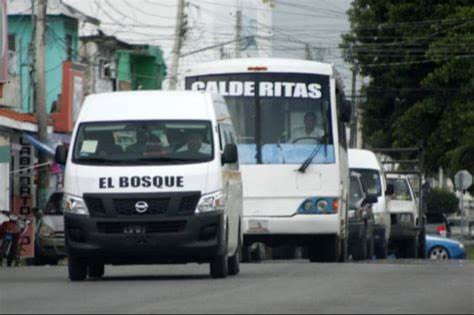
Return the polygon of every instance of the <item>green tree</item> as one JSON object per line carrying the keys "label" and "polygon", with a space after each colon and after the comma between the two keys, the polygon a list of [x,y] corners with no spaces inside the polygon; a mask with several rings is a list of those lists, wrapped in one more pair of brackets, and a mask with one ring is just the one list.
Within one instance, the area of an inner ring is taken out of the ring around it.
{"label": "green tree", "polygon": [[351,31],[343,36],[342,46],[346,60],[358,66],[362,75],[369,77],[371,82],[362,88],[367,100],[362,104],[363,112],[363,134],[367,144],[374,147],[388,146],[399,147],[423,144],[425,151],[426,171],[435,171],[440,165],[449,170],[451,175],[461,168],[466,168],[474,171],[474,38],[474,8],[471,1],[461,0],[434,0],[430,1],[412,0],[401,1],[395,0],[355,0],[348,12],[351,24]]}

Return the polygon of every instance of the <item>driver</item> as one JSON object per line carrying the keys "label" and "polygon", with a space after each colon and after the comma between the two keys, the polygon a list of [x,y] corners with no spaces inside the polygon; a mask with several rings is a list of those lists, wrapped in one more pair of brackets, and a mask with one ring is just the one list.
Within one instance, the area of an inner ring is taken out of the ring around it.
{"label": "driver", "polygon": [[179,153],[188,153],[193,155],[197,154],[210,155],[212,152],[212,147],[208,144],[202,141],[202,136],[200,133],[196,132],[191,132],[187,137],[186,145],[185,145],[176,151]]}
{"label": "driver", "polygon": [[324,131],[321,127],[316,125],[317,123],[317,115],[313,112],[307,112],[304,116],[304,127],[300,127],[293,130],[291,140],[290,138],[290,143],[298,143],[311,144],[315,143],[325,135]]}

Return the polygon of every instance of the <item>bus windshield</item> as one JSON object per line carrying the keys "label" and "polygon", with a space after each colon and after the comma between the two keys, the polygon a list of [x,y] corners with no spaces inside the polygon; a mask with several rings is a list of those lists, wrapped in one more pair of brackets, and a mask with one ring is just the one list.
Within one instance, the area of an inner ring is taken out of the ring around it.
{"label": "bus windshield", "polygon": [[331,122],[331,114],[329,80],[329,76],[312,74],[290,73],[243,73],[239,74],[226,74],[191,77],[186,78],[186,88],[191,90],[204,91],[218,93],[225,97],[236,129],[238,141],[240,164],[301,164],[310,157],[317,146],[318,152],[311,162],[317,164],[335,162]]}

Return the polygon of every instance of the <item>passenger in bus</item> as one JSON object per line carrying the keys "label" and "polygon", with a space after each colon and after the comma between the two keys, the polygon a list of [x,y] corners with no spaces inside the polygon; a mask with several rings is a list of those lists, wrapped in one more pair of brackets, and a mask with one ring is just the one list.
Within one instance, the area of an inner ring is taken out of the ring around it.
{"label": "passenger in bus", "polygon": [[323,137],[325,133],[323,129],[319,126],[317,126],[318,121],[317,116],[314,112],[307,112],[304,116],[304,127],[300,127],[293,130],[291,134],[290,143],[303,144],[314,144],[319,142]]}
{"label": "passenger in bus", "polygon": [[202,155],[211,156],[212,148],[209,144],[202,141],[202,135],[198,132],[192,132],[187,135],[186,145],[185,145],[176,151],[184,156],[189,156]]}

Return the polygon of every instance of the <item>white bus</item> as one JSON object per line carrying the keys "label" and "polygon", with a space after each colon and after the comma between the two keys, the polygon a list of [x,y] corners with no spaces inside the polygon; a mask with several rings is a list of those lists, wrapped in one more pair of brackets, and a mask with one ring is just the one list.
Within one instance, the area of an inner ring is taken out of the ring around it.
{"label": "white bus", "polygon": [[310,261],[343,261],[347,256],[347,211],[349,184],[347,149],[344,123],[350,120],[350,104],[344,98],[342,85],[332,65],[318,62],[286,59],[259,58],[227,60],[198,64],[185,71],[185,89],[218,93],[226,98],[236,131],[244,190],[244,215],[243,230],[245,247],[255,243],[263,243],[269,246],[291,245],[307,247]]}

